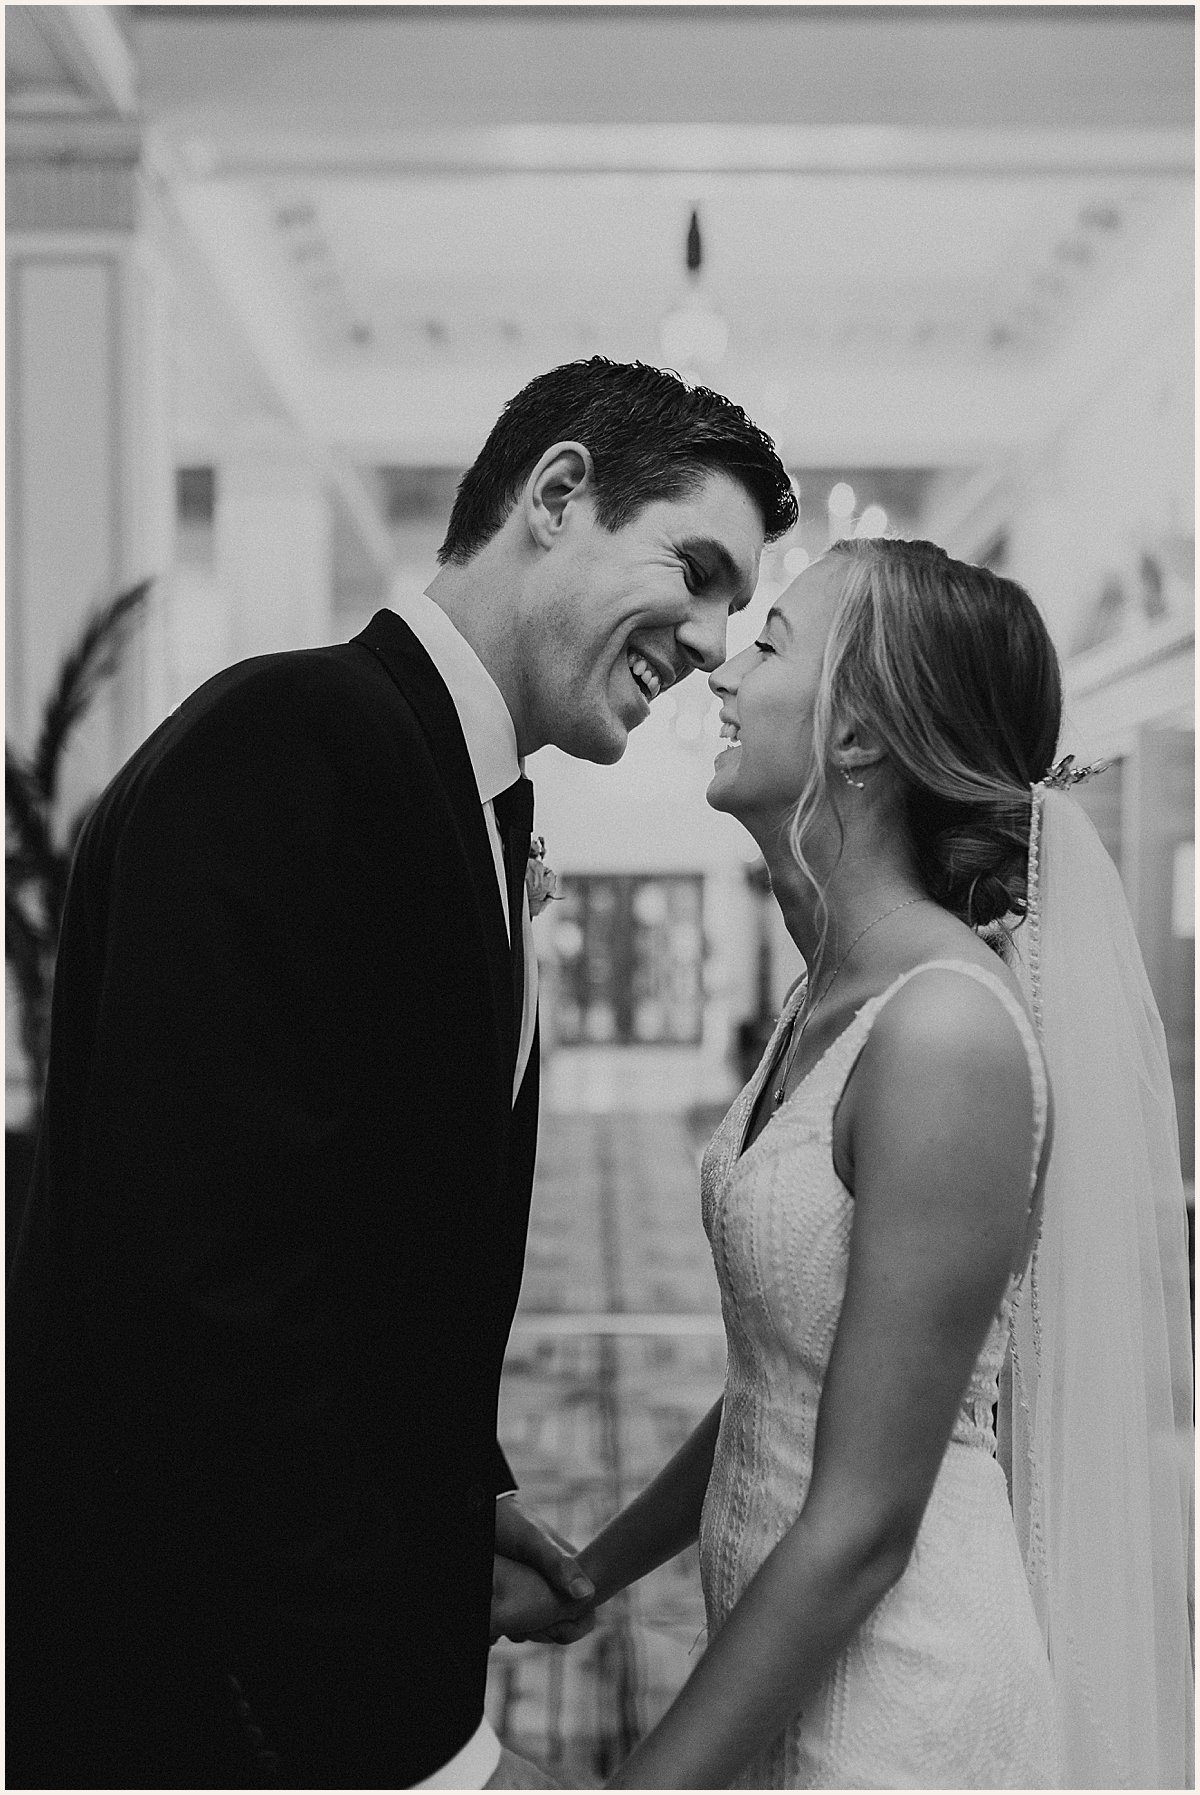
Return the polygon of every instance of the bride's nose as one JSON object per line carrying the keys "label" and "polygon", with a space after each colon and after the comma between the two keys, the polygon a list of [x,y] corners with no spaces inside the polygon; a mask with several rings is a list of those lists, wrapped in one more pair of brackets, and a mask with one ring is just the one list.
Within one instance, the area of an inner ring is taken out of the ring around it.
{"label": "bride's nose", "polygon": [[708,681],[709,688],[716,697],[722,698],[735,692],[738,684],[738,676],[736,670],[738,657],[734,656],[725,661],[710,674]]}

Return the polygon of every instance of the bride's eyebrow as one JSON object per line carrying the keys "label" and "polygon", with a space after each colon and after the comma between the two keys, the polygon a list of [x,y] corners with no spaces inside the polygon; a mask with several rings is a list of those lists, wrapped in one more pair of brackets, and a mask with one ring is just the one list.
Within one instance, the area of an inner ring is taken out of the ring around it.
{"label": "bride's eyebrow", "polygon": [[785,614],[777,607],[773,606],[768,613],[763,625],[765,631],[774,621],[781,626],[789,641],[793,638],[793,632],[790,623]]}

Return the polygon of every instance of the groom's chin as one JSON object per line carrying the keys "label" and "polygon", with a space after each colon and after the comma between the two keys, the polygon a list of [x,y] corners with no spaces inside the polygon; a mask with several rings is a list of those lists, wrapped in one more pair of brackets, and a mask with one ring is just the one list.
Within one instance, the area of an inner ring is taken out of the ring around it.
{"label": "groom's chin", "polygon": [[612,737],[592,741],[585,752],[578,756],[600,765],[612,765],[617,763],[624,755],[628,742],[628,730],[618,738]]}
{"label": "groom's chin", "polygon": [[569,726],[559,728],[547,738],[548,743],[574,758],[600,765],[613,765],[622,758],[627,747],[630,730],[622,721],[614,717],[601,720],[576,718],[571,720]]}

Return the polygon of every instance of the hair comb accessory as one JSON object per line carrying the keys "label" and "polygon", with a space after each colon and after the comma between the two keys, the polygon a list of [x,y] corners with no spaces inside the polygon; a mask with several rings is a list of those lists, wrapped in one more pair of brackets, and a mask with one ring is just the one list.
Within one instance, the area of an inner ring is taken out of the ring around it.
{"label": "hair comb accessory", "polygon": [[1103,760],[1079,766],[1073,754],[1068,754],[1049,770],[1037,784],[1049,789],[1065,791],[1089,778],[1106,770],[1113,763]]}

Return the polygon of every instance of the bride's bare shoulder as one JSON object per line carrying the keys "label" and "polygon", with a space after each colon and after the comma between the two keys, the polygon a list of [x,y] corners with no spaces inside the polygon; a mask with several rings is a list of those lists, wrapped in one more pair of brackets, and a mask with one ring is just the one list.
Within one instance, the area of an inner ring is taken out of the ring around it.
{"label": "bride's bare shoulder", "polygon": [[938,1213],[944,1221],[993,1228],[998,1262],[1011,1269],[1020,1262],[1029,1197],[1030,1149],[1037,1123],[1032,1037],[997,991],[1003,982],[992,972],[984,981],[955,967],[929,966],[900,986],[880,1010],[846,1090],[835,1124],[835,1165],[855,1196],[859,1217],[868,1212],[887,1227],[907,1228]]}
{"label": "bride's bare shoulder", "polygon": [[877,1014],[847,1093],[852,1105],[847,1120],[857,1111],[879,1122],[903,1119],[906,1129],[973,1133],[987,1118],[1006,1117],[1011,1122],[1031,1116],[1031,1061],[1035,1051],[1031,1029],[1018,1020],[1026,1014],[1014,977],[993,955],[991,964],[978,962],[932,963],[913,971],[890,995]]}

